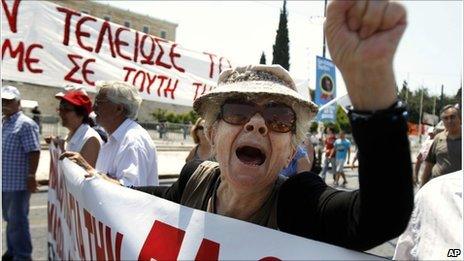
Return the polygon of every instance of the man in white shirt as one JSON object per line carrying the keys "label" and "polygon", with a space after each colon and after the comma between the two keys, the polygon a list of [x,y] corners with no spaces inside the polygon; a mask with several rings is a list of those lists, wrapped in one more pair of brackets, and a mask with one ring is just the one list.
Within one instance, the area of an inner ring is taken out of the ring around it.
{"label": "man in white shirt", "polygon": [[[137,123],[134,120],[137,116],[142,100],[136,88],[124,82],[110,81],[106,82],[101,82],[96,85],[99,90],[94,102],[94,111],[96,115],[96,120],[99,125],[103,127],[108,134],[108,141],[101,148],[97,160],[95,170],[119,181],[120,184],[126,186],[151,186],[159,184],[158,175],[156,147],[147,131]],[[92,167],[87,166],[86,162],[80,159],[78,164],[82,166],[88,171],[94,171]],[[76,157],[76,154],[68,153],[66,157]]]}
{"label": "man in white shirt", "polygon": [[408,226],[405,232],[399,237],[394,256],[394,260],[462,260],[463,242],[463,224],[462,220],[463,208],[462,202],[463,198],[463,173],[462,170],[438,177],[432,180],[419,190],[415,197],[415,206]]}

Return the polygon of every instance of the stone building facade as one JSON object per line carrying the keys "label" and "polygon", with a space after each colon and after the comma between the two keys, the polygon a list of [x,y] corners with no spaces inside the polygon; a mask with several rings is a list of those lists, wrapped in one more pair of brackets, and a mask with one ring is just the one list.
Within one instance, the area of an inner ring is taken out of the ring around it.
{"label": "stone building facade", "polygon": [[[143,32],[175,42],[177,24],[162,20],[113,7],[107,4],[95,2],[96,1],[70,0],[60,1],[54,0],[50,0],[50,2],[84,13],[107,20]],[[15,82],[2,79],[2,85],[12,85],[18,88],[21,93],[23,99],[30,100],[34,100],[38,102],[42,115],[47,116],[57,116],[56,109],[59,103],[54,97],[56,93],[62,90],[53,86],[39,85],[22,82]],[[143,100],[138,119],[142,122],[149,122],[153,121],[152,112],[159,108],[167,110],[176,113],[184,113],[193,109],[191,107],[155,102],[153,101]],[[89,93],[93,101],[95,93]]]}

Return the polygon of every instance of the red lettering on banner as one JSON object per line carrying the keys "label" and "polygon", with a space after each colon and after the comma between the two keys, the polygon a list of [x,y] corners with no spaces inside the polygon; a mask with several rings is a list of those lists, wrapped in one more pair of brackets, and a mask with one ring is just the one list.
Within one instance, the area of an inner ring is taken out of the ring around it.
{"label": "red lettering on banner", "polygon": [[[215,60],[217,60],[217,56],[213,54],[205,52],[202,53],[207,54],[210,60],[210,64],[209,77],[211,78],[215,77],[214,76]],[[229,60],[224,57],[221,57],[218,62],[218,73],[219,75],[222,71],[223,61],[225,60],[228,64],[229,68],[233,67],[232,66]]]}
{"label": "red lettering on banner", "polygon": [[[80,202],[76,201],[76,205],[75,218],[76,229],[77,233],[76,233],[78,248],[78,250],[80,257],[81,260],[86,260],[84,244],[83,233],[81,222],[80,214],[79,203]],[[77,218],[77,222],[76,220]]]}
{"label": "red lettering on banner", "polygon": [[159,86],[157,91],[157,95],[160,96],[161,96],[161,95],[160,91],[165,80],[169,78],[168,77],[163,75],[158,75],[157,78],[160,79],[161,83],[160,81]]}
{"label": "red lettering on banner", "polygon": [[120,36],[121,32],[125,31],[130,32],[130,30],[126,28],[122,27],[121,27],[116,30],[115,39],[115,41],[116,51],[119,56],[129,61],[132,59],[121,52],[121,46],[126,46],[130,45],[126,42],[120,39]]}
{"label": "red lettering on banner", "polygon": [[177,88],[177,86],[179,81],[177,78],[175,81],[174,86],[175,87],[171,88],[171,80],[170,78],[168,86],[164,89],[164,97],[168,98],[167,97],[167,93],[170,93],[171,99],[175,99],[174,93]]}
{"label": "red lettering on banner", "polygon": [[203,53],[207,55],[208,55],[208,56],[210,60],[210,64],[209,77],[212,78],[213,78],[214,70],[214,60],[213,58],[217,56],[215,55],[210,53],[204,52]]}
{"label": "red lettering on banner", "polygon": [[160,43],[160,41],[165,43],[169,43],[165,40],[160,38],[155,38],[156,43],[158,44],[159,50],[160,50],[156,60],[156,65],[158,65],[168,69],[170,69],[172,66],[161,61],[161,59],[164,53],[164,51]]}
{"label": "red lettering on banner", "polygon": [[140,75],[142,76],[142,80],[140,84],[139,92],[142,92],[145,84],[145,72],[141,71],[139,71],[135,74],[132,85],[136,86],[137,79],[138,79]]}
{"label": "red lettering on banner", "polygon": [[94,260],[92,243],[91,234],[95,233],[94,229],[93,231],[95,220],[95,219],[85,208],[84,211],[84,217],[85,227],[87,228],[87,232],[90,252],[90,259],[93,260]]}
{"label": "red lettering on banner", "polygon": [[152,85],[156,79],[157,76],[155,75],[154,74],[152,78],[149,73],[146,73],[148,81],[148,85],[146,89],[147,93],[150,94],[150,89]]}
{"label": "red lettering on banner", "polygon": [[129,67],[123,67],[123,70],[127,71],[126,72],[126,76],[125,74],[124,81],[127,82],[128,82],[129,77],[132,72],[136,71],[136,69]]}
{"label": "red lettering on banner", "polygon": [[196,88],[195,93],[194,100],[203,94],[208,90],[210,91],[212,88],[212,86],[209,86],[200,82],[195,82],[191,84]]}
{"label": "red lettering on banner", "polygon": [[[98,222],[98,229],[97,231],[96,223],[93,223],[94,227],[94,234],[93,232],[94,238],[94,242],[96,253],[96,259],[99,260],[105,260],[105,244],[103,230],[103,225],[99,220]],[[97,235],[98,233],[98,237]]]}
{"label": "red lettering on banner", "polygon": [[180,58],[181,56],[180,54],[175,52],[175,48],[177,47],[177,44],[173,44],[171,47],[170,53],[171,63],[175,69],[179,71],[180,72],[185,72],[185,69],[178,66],[174,60],[176,58]]}
{"label": "red lettering on banner", "polygon": [[[155,43],[153,39],[153,38],[148,35],[144,35],[141,40],[140,47],[140,53],[141,55],[144,59],[141,60],[141,64],[148,64],[153,65],[154,63],[153,59],[155,51]],[[150,39],[151,43],[150,47],[150,52],[148,56],[146,55],[144,51],[145,49],[145,41],[146,39]]]}
{"label": "red lettering on banner", "polygon": [[143,92],[146,90],[146,94],[151,94],[151,88],[157,79],[158,83],[157,94],[159,98],[163,94],[167,99],[168,95],[171,99],[175,99],[175,92],[179,83],[179,80],[170,78],[168,76],[151,74],[142,70],[138,70],[134,68],[128,67],[123,67],[125,72],[124,81],[129,83],[139,88],[139,92]]}
{"label": "red lettering on banner", "polygon": [[[78,79],[74,76],[81,68],[77,61],[83,59],[83,57],[79,55],[73,54],[68,54],[68,56],[69,60],[73,63],[74,67],[65,75],[64,79],[68,81],[80,84],[84,82],[80,79]],[[94,74],[94,71],[88,69],[89,64],[95,62],[95,59],[86,59],[83,64],[81,73],[84,80],[88,85],[94,86],[96,82],[89,80],[88,75],[90,74]]]}
{"label": "red lettering on banner", "polygon": [[220,246],[221,245],[216,242],[207,239],[203,239],[201,243],[200,247],[195,258],[195,260],[219,260],[219,252]]}
{"label": "red lettering on banner", "polygon": [[[18,58],[17,67],[18,71],[23,72],[24,70],[24,62],[29,72],[34,73],[41,73],[44,71],[39,68],[32,68],[32,64],[35,64],[41,61],[36,58],[31,57],[32,51],[36,48],[43,49],[43,46],[39,44],[32,44],[28,47],[25,47],[25,45],[21,40],[15,49],[9,39],[5,39],[2,45],[2,61],[5,57],[5,54],[8,49],[11,58]],[[26,53],[25,51],[26,48]]]}
{"label": "red lettering on banner", "polygon": [[[178,44],[170,42],[166,40],[145,34],[141,37],[138,31],[133,32],[124,27],[117,27],[113,37],[113,25],[106,21],[103,22],[98,32],[98,36],[93,36],[97,38],[95,46],[83,43],[83,38],[92,38],[91,31],[84,31],[90,22],[100,22],[96,19],[89,16],[83,16],[79,13],[66,8],[58,7],[57,10],[65,14],[64,23],[63,44],[67,46],[70,44],[70,39],[73,19],[77,20],[74,32],[78,46],[83,49],[90,52],[100,53],[102,48],[103,43],[108,44],[108,48],[113,58],[121,58],[128,61],[133,61],[137,63],[144,64],[154,65],[169,69],[173,68],[180,72],[184,73],[185,69],[179,64],[179,60],[182,54],[178,52]],[[127,36],[134,35],[133,45],[130,45],[129,41],[121,37],[122,32],[127,32]],[[121,47],[132,47],[131,53],[126,53],[122,52]]]}
{"label": "red lettering on banner", "polygon": [[82,27],[83,23],[87,21],[91,21],[95,22],[97,21],[95,18],[87,16],[85,16],[77,22],[76,26],[76,30],[75,33],[78,45],[83,49],[88,51],[91,52],[93,51],[93,48],[89,46],[84,45],[81,38],[83,37],[90,38],[90,36],[91,36],[89,32],[82,31]]}
{"label": "red lettering on banner", "polygon": [[135,33],[135,44],[133,61],[137,63],[138,61],[139,45],[139,34],[137,30]]}
{"label": "red lettering on banner", "polygon": [[107,35],[108,45],[109,45],[112,57],[114,57],[115,59],[116,55],[114,49],[113,41],[111,31],[111,27],[109,22],[105,21],[106,22],[103,22],[97,41],[97,43],[95,51],[97,53],[99,53],[102,45],[103,39],[104,36]]}
{"label": "red lettering on banner", "polygon": [[[156,219],[145,241],[139,254],[138,260],[177,260],[183,240],[184,239],[185,231],[169,225],[157,220]],[[219,243],[207,239],[203,239],[195,259],[198,260],[218,260],[220,247]]]}
{"label": "red lettering on banner", "polygon": [[32,69],[31,64],[35,64],[39,62],[40,62],[40,60],[36,58],[31,58],[31,54],[34,48],[44,49],[43,48],[43,46],[39,44],[32,44],[27,48],[25,60],[26,66],[32,74],[33,73],[41,73],[44,71],[41,69],[33,68]]}
{"label": "red lettering on banner", "polygon": [[65,8],[61,7],[57,7],[57,9],[60,13],[61,12],[65,13],[65,21],[63,39],[63,44],[67,46],[69,45],[70,31],[71,19],[73,15],[77,16],[81,16],[81,14],[72,10]]}
{"label": "red lettering on banner", "polygon": [[6,18],[7,18],[10,29],[13,33],[16,33],[17,31],[17,18],[20,1],[21,0],[15,0],[13,1],[13,5],[12,12],[9,10],[7,5],[6,0],[2,0],[2,3],[3,9],[5,13]]}
{"label": "red lettering on banner", "polygon": [[185,232],[182,230],[166,224],[156,220],[155,221],[149,234],[142,247],[141,251],[139,255],[138,260],[177,260],[180,249],[184,236]]}
{"label": "red lettering on banner", "polygon": [[[87,229],[88,239],[90,251],[90,259],[105,260],[121,260],[121,249],[123,237],[122,233],[116,232],[115,243],[114,246],[112,242],[112,237],[111,228],[105,225],[100,221],[98,221],[98,227],[97,229],[95,217],[90,214],[85,208],[84,213],[85,226]],[[96,257],[93,256],[93,249],[95,249]],[[93,233],[93,241],[91,236]],[[115,250],[113,253],[113,249]]]}
{"label": "red lettering on banner", "polygon": [[76,59],[82,59],[83,57],[79,55],[69,54],[68,55],[69,60],[73,63],[74,67],[65,75],[64,79],[68,81],[80,84],[84,83],[82,82],[84,81],[77,79],[73,78],[73,75],[81,68],[75,60]]}
{"label": "red lettering on banner", "polygon": [[219,60],[219,75],[222,71],[222,67],[224,59],[228,64],[228,68],[232,68],[232,66],[230,62],[227,58],[223,57],[222,56]]}

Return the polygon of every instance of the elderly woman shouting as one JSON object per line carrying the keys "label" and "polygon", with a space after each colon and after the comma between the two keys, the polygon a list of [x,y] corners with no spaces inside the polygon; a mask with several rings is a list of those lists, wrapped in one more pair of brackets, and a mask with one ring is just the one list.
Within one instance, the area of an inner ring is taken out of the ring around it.
{"label": "elderly woman shouting", "polygon": [[[242,67],[225,71],[220,75],[217,88],[195,100],[194,108],[205,120],[205,129],[217,163],[192,161],[185,165],[177,182],[168,188],[146,187],[137,189],[168,199],[186,206],[246,221],[301,236],[359,250],[369,249],[399,235],[407,225],[413,203],[411,160],[407,135],[406,110],[397,99],[392,63],[395,51],[405,27],[405,10],[400,4],[383,1],[370,2],[368,6],[364,1],[337,1],[331,3],[328,9],[325,27],[328,44],[333,59],[343,75],[353,106],[349,114],[355,140],[359,148],[359,190],[350,192],[336,190],[328,186],[314,173],[304,172],[286,179],[278,175],[294,156],[297,145],[302,141],[310,120],[316,113],[317,107],[299,95],[288,72],[278,65],[268,66],[263,65]],[[87,172],[95,174],[94,170],[86,166]],[[83,165],[77,157],[72,159]],[[387,156],[390,163],[385,164]]]}

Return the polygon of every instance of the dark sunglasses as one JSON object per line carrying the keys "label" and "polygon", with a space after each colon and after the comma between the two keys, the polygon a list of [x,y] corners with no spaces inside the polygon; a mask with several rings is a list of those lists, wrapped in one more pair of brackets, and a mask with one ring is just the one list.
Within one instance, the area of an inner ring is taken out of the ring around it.
{"label": "dark sunglasses", "polygon": [[198,125],[197,130],[204,130],[204,127],[203,126],[199,126]]}
{"label": "dark sunglasses", "polygon": [[296,117],[294,111],[289,106],[275,102],[270,102],[264,105],[259,105],[246,101],[241,102],[239,101],[227,101],[222,105],[219,117],[223,119],[226,122],[233,125],[245,125],[256,113],[260,113],[268,127],[273,131],[281,133],[285,133],[291,131],[295,132],[295,127]]}
{"label": "dark sunglasses", "polygon": [[72,105],[68,105],[70,104],[64,102],[60,102],[58,109],[58,110],[65,111],[74,111],[75,109]]}
{"label": "dark sunglasses", "polygon": [[457,116],[455,115],[451,115],[447,116],[443,116],[440,118],[444,121],[445,121],[449,120],[452,121],[457,119]]}

